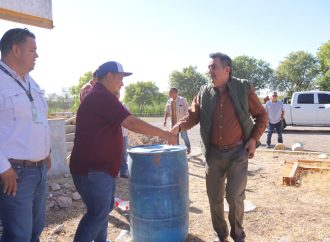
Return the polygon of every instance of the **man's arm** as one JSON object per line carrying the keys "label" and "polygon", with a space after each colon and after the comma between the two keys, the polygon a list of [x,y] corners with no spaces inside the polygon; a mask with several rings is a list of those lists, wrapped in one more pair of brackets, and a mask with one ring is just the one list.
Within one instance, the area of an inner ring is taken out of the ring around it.
{"label": "man's arm", "polygon": [[285,113],[284,108],[283,102],[282,104],[282,109],[281,116],[281,120],[285,119],[284,118]]}
{"label": "man's arm", "polygon": [[260,101],[253,88],[250,88],[248,95],[249,109],[249,111],[251,115],[254,119],[255,120],[255,124],[251,134],[250,138],[246,144],[245,146],[247,150],[249,158],[253,158],[256,149],[256,145],[265,130],[267,126],[268,120],[267,114],[265,109],[260,102]]}
{"label": "man's arm", "polygon": [[163,122],[164,127],[166,126],[167,122],[167,118],[170,117],[171,105],[170,107],[169,100],[166,104],[165,108],[164,109],[164,124]]}
{"label": "man's arm", "polygon": [[181,119],[180,119],[178,123],[172,127],[171,132],[175,134],[177,134],[181,131],[185,131],[192,128],[194,126],[199,123],[200,117],[200,100],[199,93],[198,95],[194,97],[194,98],[191,105],[188,110],[188,114],[184,117]]}
{"label": "man's arm", "polygon": [[146,135],[157,136],[168,141],[168,143],[173,145],[176,144],[176,135],[173,134],[167,131],[163,130],[148,123],[131,115],[130,115],[122,122],[122,126],[134,132]]}
{"label": "man's arm", "polygon": [[164,124],[163,122],[164,127],[165,127],[167,123],[167,119],[169,115],[167,112],[165,112],[164,117]]}

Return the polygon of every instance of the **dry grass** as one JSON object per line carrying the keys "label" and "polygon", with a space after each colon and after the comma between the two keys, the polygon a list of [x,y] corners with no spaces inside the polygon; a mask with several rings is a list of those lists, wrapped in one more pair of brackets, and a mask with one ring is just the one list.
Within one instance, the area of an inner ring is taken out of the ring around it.
{"label": "dry grass", "polygon": [[[257,207],[254,211],[246,213],[244,223],[248,242],[264,242],[277,241],[281,238],[293,242],[310,242],[329,241],[330,235],[330,172],[303,173],[298,186],[282,186],[282,175],[285,168],[284,160],[307,159],[319,159],[313,156],[294,156],[285,154],[259,153],[250,162],[250,168],[255,167],[249,173],[248,183],[246,193],[246,199],[253,202]],[[190,176],[189,191],[190,206],[189,223],[189,237],[187,241],[193,241],[197,242],[210,241],[214,238],[205,186],[204,169],[201,156],[196,156],[189,159],[189,172]],[[42,241],[72,241],[75,230],[84,210],[84,205],[80,202],[75,202],[71,209],[62,209],[56,208],[47,212],[48,223],[42,235]],[[129,230],[128,214],[114,210],[109,217],[109,237],[113,242],[122,229]],[[128,198],[127,189],[128,183],[127,179],[117,179],[117,195],[125,199]],[[71,178],[57,178],[57,183],[71,183]],[[52,232],[60,224],[64,224],[63,230],[56,234]]]}

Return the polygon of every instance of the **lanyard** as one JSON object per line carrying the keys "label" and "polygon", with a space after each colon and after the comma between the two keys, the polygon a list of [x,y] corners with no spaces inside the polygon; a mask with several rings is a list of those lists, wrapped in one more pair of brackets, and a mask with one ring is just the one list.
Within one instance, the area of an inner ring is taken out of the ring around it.
{"label": "lanyard", "polygon": [[12,75],[6,68],[1,65],[0,64],[0,69],[6,74],[14,79],[19,86],[24,90],[30,101],[31,102],[33,102],[33,98],[31,92],[30,82],[27,84],[29,84],[29,88],[27,90],[23,85],[23,84]]}

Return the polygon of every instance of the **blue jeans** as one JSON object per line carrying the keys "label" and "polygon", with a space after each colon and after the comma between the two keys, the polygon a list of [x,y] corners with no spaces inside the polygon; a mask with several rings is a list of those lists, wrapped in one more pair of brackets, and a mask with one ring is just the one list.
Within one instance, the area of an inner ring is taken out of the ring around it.
{"label": "blue jeans", "polygon": [[115,178],[104,172],[94,171],[89,171],[88,175],[84,176],[72,175],[73,181],[76,188],[87,208],[87,212],[83,216],[78,226],[74,239],[75,242],[90,242],[94,240],[96,242],[106,242],[107,240],[108,214],[112,211],[114,204],[115,182]]}
{"label": "blue jeans", "polygon": [[17,184],[18,182],[17,192],[15,196],[3,194],[3,185],[0,186],[0,219],[2,222],[3,228],[3,234],[0,240],[2,242],[39,242],[39,237],[44,227],[45,218],[46,200],[47,189],[46,178],[46,167],[44,163],[41,167],[23,167],[19,165],[12,165],[12,167],[15,171],[18,177]]}
{"label": "blue jeans", "polygon": [[[180,131],[181,138],[184,140],[185,145],[189,150],[191,147],[187,131]],[[177,142],[179,145],[179,134],[177,138]]]}
{"label": "blue jeans", "polygon": [[283,143],[282,132],[283,128],[282,121],[279,122],[275,124],[273,124],[269,122],[268,125],[267,141],[267,145],[270,145],[271,143],[271,138],[275,128],[276,128],[276,129],[278,136],[278,143]]}
{"label": "blue jeans", "polygon": [[127,150],[128,140],[128,136],[123,136],[123,150],[121,162],[120,171],[120,175],[128,175],[128,171],[127,158]]}

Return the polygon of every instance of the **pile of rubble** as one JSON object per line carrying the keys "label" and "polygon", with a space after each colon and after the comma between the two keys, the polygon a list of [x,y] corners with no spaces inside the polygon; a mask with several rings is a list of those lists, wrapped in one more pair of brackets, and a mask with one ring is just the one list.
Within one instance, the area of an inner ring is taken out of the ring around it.
{"label": "pile of rubble", "polygon": [[142,135],[143,134],[139,134],[132,132],[129,131],[128,138],[128,147],[131,147],[143,145],[160,144],[165,144],[166,142],[160,138],[159,137]]}
{"label": "pile of rubble", "polygon": [[[75,201],[81,200],[81,197],[72,184],[68,183],[62,183],[62,184],[53,182],[55,183],[53,183],[49,184],[48,194],[46,208],[48,210],[52,208],[69,208],[72,206],[72,202]],[[69,173],[64,175],[65,179],[70,177]]]}

